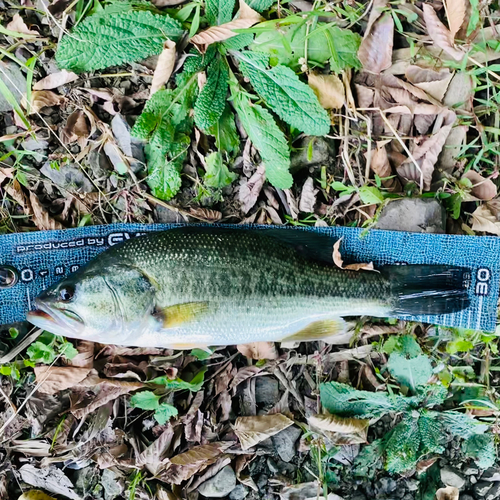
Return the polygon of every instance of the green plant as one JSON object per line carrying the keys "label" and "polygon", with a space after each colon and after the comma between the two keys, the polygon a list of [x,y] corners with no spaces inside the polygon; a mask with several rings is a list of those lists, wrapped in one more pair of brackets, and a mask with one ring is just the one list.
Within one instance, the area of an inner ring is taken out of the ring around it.
{"label": "green plant", "polygon": [[62,355],[66,358],[70,360],[76,356],[79,352],[74,348],[73,344],[67,341],[62,337],[54,335],[48,332],[43,332],[36,342],[32,343],[27,350],[27,353],[31,361],[37,363],[52,364],[58,355]]}

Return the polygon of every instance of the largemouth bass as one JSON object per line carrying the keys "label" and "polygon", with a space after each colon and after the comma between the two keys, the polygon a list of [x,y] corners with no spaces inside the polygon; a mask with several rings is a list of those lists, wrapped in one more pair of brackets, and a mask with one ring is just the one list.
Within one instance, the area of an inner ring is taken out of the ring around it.
{"label": "largemouth bass", "polygon": [[28,314],[28,320],[35,325],[54,334],[100,342],[133,346],[183,348],[249,343],[258,341],[323,340],[334,343],[342,343],[346,327],[343,317],[366,315],[380,317],[400,315],[447,314],[466,308],[469,302],[464,268],[436,265],[382,266],[378,272],[342,270],[334,265],[332,259],[333,241],[327,236],[299,230],[269,230],[186,227],[150,234],[127,241],[104,252],[84,267],[47,290],[36,299],[36,309]]}

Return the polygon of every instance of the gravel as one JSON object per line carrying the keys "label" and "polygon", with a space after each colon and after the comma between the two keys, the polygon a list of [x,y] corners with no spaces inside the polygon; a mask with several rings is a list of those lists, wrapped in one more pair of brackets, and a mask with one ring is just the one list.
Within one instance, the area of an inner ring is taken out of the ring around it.
{"label": "gravel", "polygon": [[440,472],[441,481],[446,485],[455,487],[459,489],[465,485],[465,479],[461,473],[455,469],[448,467],[443,467]]}
{"label": "gravel", "polygon": [[203,496],[209,498],[220,498],[225,497],[230,494],[232,490],[236,487],[236,476],[232,468],[228,465],[214,476],[203,483],[198,488],[198,492]]}

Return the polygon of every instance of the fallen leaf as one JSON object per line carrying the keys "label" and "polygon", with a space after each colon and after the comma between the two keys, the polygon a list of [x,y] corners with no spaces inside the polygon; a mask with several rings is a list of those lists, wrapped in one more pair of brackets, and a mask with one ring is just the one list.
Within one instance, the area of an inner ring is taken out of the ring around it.
{"label": "fallen leaf", "polygon": [[476,209],[472,214],[473,223],[472,228],[474,231],[485,232],[499,236],[500,236],[500,222],[494,214],[490,210],[487,205],[483,204]]}
{"label": "fallen leaf", "polygon": [[345,98],[345,92],[343,84],[339,77],[333,74],[327,75],[319,75],[312,73],[308,75],[308,83],[317,96],[322,107],[326,109],[339,109],[343,106]]}
{"label": "fallen leaf", "polygon": [[251,365],[240,368],[236,374],[231,382],[229,389],[234,389],[241,383],[247,380],[252,377],[253,377],[262,372],[263,368]]}
{"label": "fallen leaf", "polygon": [[90,133],[86,118],[86,114],[80,110],[75,110],[68,118],[65,126],[61,132],[61,139],[64,144],[70,144],[76,142],[83,148],[86,144]]}
{"label": "fallen leaf", "polygon": [[[54,93],[48,90],[34,90],[31,94],[31,102],[29,108],[29,115],[37,113],[42,109],[46,107],[59,106],[65,101],[65,97]],[[23,106],[26,108],[28,106]]]}
{"label": "fallen leaf", "polygon": [[318,414],[308,417],[308,423],[313,427],[321,430],[342,433],[346,434],[356,432],[363,431],[367,429],[369,425],[369,419],[345,418],[330,414]]}
{"label": "fallen leaf", "polygon": [[236,458],[235,465],[235,470],[236,476],[239,482],[247,486],[256,492],[258,491],[258,487],[250,475],[247,474],[243,475],[242,472],[254,459],[256,455],[240,455]]}
{"label": "fallen leaf", "polygon": [[171,446],[175,436],[174,430],[170,424],[168,424],[166,429],[162,433],[158,439],[157,439],[150,445],[138,456],[136,464],[139,466],[145,466],[151,474],[156,475],[166,466],[163,458]]}
{"label": "fallen leaf", "polygon": [[252,176],[239,187],[239,200],[242,204],[241,208],[244,214],[247,214],[256,203],[265,181],[265,168],[263,164],[260,164]]}
{"label": "fallen leaf", "polygon": [[55,230],[64,229],[63,225],[51,217],[48,212],[43,206],[40,202],[37,196],[30,190],[29,197],[30,205],[33,217],[33,221],[36,227],[41,230]]}
{"label": "fallen leaf", "polygon": [[19,500],[56,500],[55,498],[48,495],[47,494],[40,490],[31,490],[22,494],[18,499]]}
{"label": "fallen leaf", "polygon": [[367,263],[356,263],[345,266],[343,264],[343,260],[340,251],[340,245],[343,238],[341,238],[335,242],[333,249],[333,253],[332,255],[334,264],[341,269],[348,270],[358,271],[363,270],[379,272],[374,269],[373,262]]}
{"label": "fallen leaf", "polygon": [[77,348],[78,354],[70,360],[65,363],[69,366],[81,368],[93,368],[94,352],[94,342],[82,340],[78,342]]}
{"label": "fallen leaf", "polygon": [[436,500],[459,500],[459,492],[458,488],[451,486],[446,486],[448,487],[438,489],[436,492]]}
{"label": "fallen leaf", "polygon": [[454,40],[451,33],[439,19],[434,9],[430,4],[424,3],[422,7],[423,9],[423,14],[428,33],[434,44],[456,60],[460,61],[464,58],[465,53],[454,46]]}
{"label": "fallen leaf", "polygon": [[482,176],[474,170],[469,170],[463,177],[468,179],[472,182],[471,195],[481,200],[491,200],[497,196],[497,188],[495,184],[491,179],[487,179]]}
{"label": "fallen leaf", "polygon": [[313,213],[316,202],[316,196],[319,190],[314,188],[314,182],[312,177],[308,177],[305,182],[303,186],[300,198],[299,205],[299,211],[306,213]]}
{"label": "fallen leaf", "polygon": [[322,489],[317,481],[302,483],[284,487],[279,493],[279,500],[343,500],[341,497],[333,493],[328,493],[327,497],[321,495]]}
{"label": "fallen leaf", "polygon": [[176,43],[170,40],[168,40],[164,43],[163,50],[159,56],[155,71],[153,76],[150,93],[150,97],[165,84],[167,83],[174,69],[176,58]]}
{"label": "fallen leaf", "polygon": [[246,357],[249,358],[258,360],[263,359],[276,359],[278,356],[274,342],[252,342],[254,343],[242,344],[237,345],[238,351]]}
{"label": "fallen leaf", "polygon": [[452,38],[454,39],[457,33],[460,29],[464,22],[466,13],[466,0],[444,0],[444,5],[448,21],[449,29]]}
{"label": "fallen leaf", "polygon": [[232,30],[237,29],[244,29],[249,28],[258,23],[264,20],[260,14],[249,7],[244,0],[240,0],[240,9],[238,19],[223,24],[219,26],[213,26],[193,36],[190,40],[201,52],[205,52],[207,46],[213,43],[223,41],[235,36],[238,34]]}
{"label": "fallen leaf", "polygon": [[63,471],[53,466],[47,467],[40,469],[30,464],[24,464],[19,470],[22,480],[29,485],[44,489],[52,493],[74,500],[81,500],[81,498],[73,489],[73,485]]}
{"label": "fallen leaf", "polygon": [[441,102],[446,94],[449,85],[454,75],[449,69],[443,68],[438,71],[432,69],[420,67],[416,65],[411,65],[406,68],[405,73],[407,80],[415,86],[423,90],[432,97]]}
{"label": "fallen leaf", "polygon": [[387,6],[386,0],[376,0],[373,5],[366,30],[358,52],[358,57],[366,71],[377,74],[390,67],[392,63],[392,56],[394,33],[394,21],[390,12],[382,12]]}
{"label": "fallen leaf", "polygon": [[[377,142],[377,148],[372,153],[370,167],[374,173],[380,177],[383,186],[391,192],[399,192],[401,189],[401,185],[398,179],[393,174],[386,148],[386,141]],[[393,178],[386,179],[391,176]]]}
{"label": "fallen leaf", "polygon": [[187,0],[152,0],[153,5],[157,7],[171,7],[179,5],[185,2]]}
{"label": "fallen leaf", "polygon": [[238,417],[234,425],[234,431],[240,441],[242,450],[246,450],[250,448],[285,429],[293,424],[293,421],[281,414],[275,414],[271,415],[254,416],[242,417]]}
{"label": "fallen leaf", "polygon": [[90,371],[90,368],[48,366],[42,365],[34,368],[37,383],[41,383],[43,380],[43,385],[40,385],[38,391],[45,394],[54,394],[58,392],[72,387],[86,378]]}
{"label": "fallen leaf", "polygon": [[215,222],[219,221],[222,217],[222,212],[212,209],[205,208],[201,207],[189,207],[189,215],[201,220],[208,222]]}
{"label": "fallen leaf", "polygon": [[66,70],[62,70],[62,71],[51,74],[40,80],[34,84],[33,89],[38,91],[41,90],[50,90],[71,82],[76,81],[79,77],[76,73],[70,72]]}
{"label": "fallen leaf", "polygon": [[21,17],[17,12],[11,21],[7,24],[6,29],[12,31],[29,35],[33,35],[40,36],[39,32],[35,30],[30,30]]}

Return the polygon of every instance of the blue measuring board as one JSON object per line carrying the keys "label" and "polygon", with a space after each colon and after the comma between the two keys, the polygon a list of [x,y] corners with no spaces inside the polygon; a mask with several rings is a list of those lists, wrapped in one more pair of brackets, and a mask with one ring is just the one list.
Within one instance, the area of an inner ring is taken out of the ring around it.
{"label": "blue measuring board", "polygon": [[[470,285],[470,307],[457,313],[438,316],[400,316],[400,318],[453,327],[459,327],[490,332],[496,329],[500,270],[500,238],[399,232],[342,227],[314,228],[285,228],[279,229],[294,231],[303,230],[321,233],[337,239],[343,237],[340,249],[345,262],[374,262],[375,266],[386,264],[446,264],[471,268]],[[0,324],[8,324],[25,320],[27,311],[32,307],[33,300],[40,292],[70,273],[76,270],[104,250],[125,240],[153,231],[167,230],[180,225],[176,224],[143,225],[139,224],[114,224],[103,226],[91,226],[65,230],[18,233],[0,236],[0,266],[10,266],[16,271],[11,277],[3,275],[4,284],[12,285],[0,290]],[[232,225],[241,230],[259,227],[263,230],[277,226],[252,226]]]}

